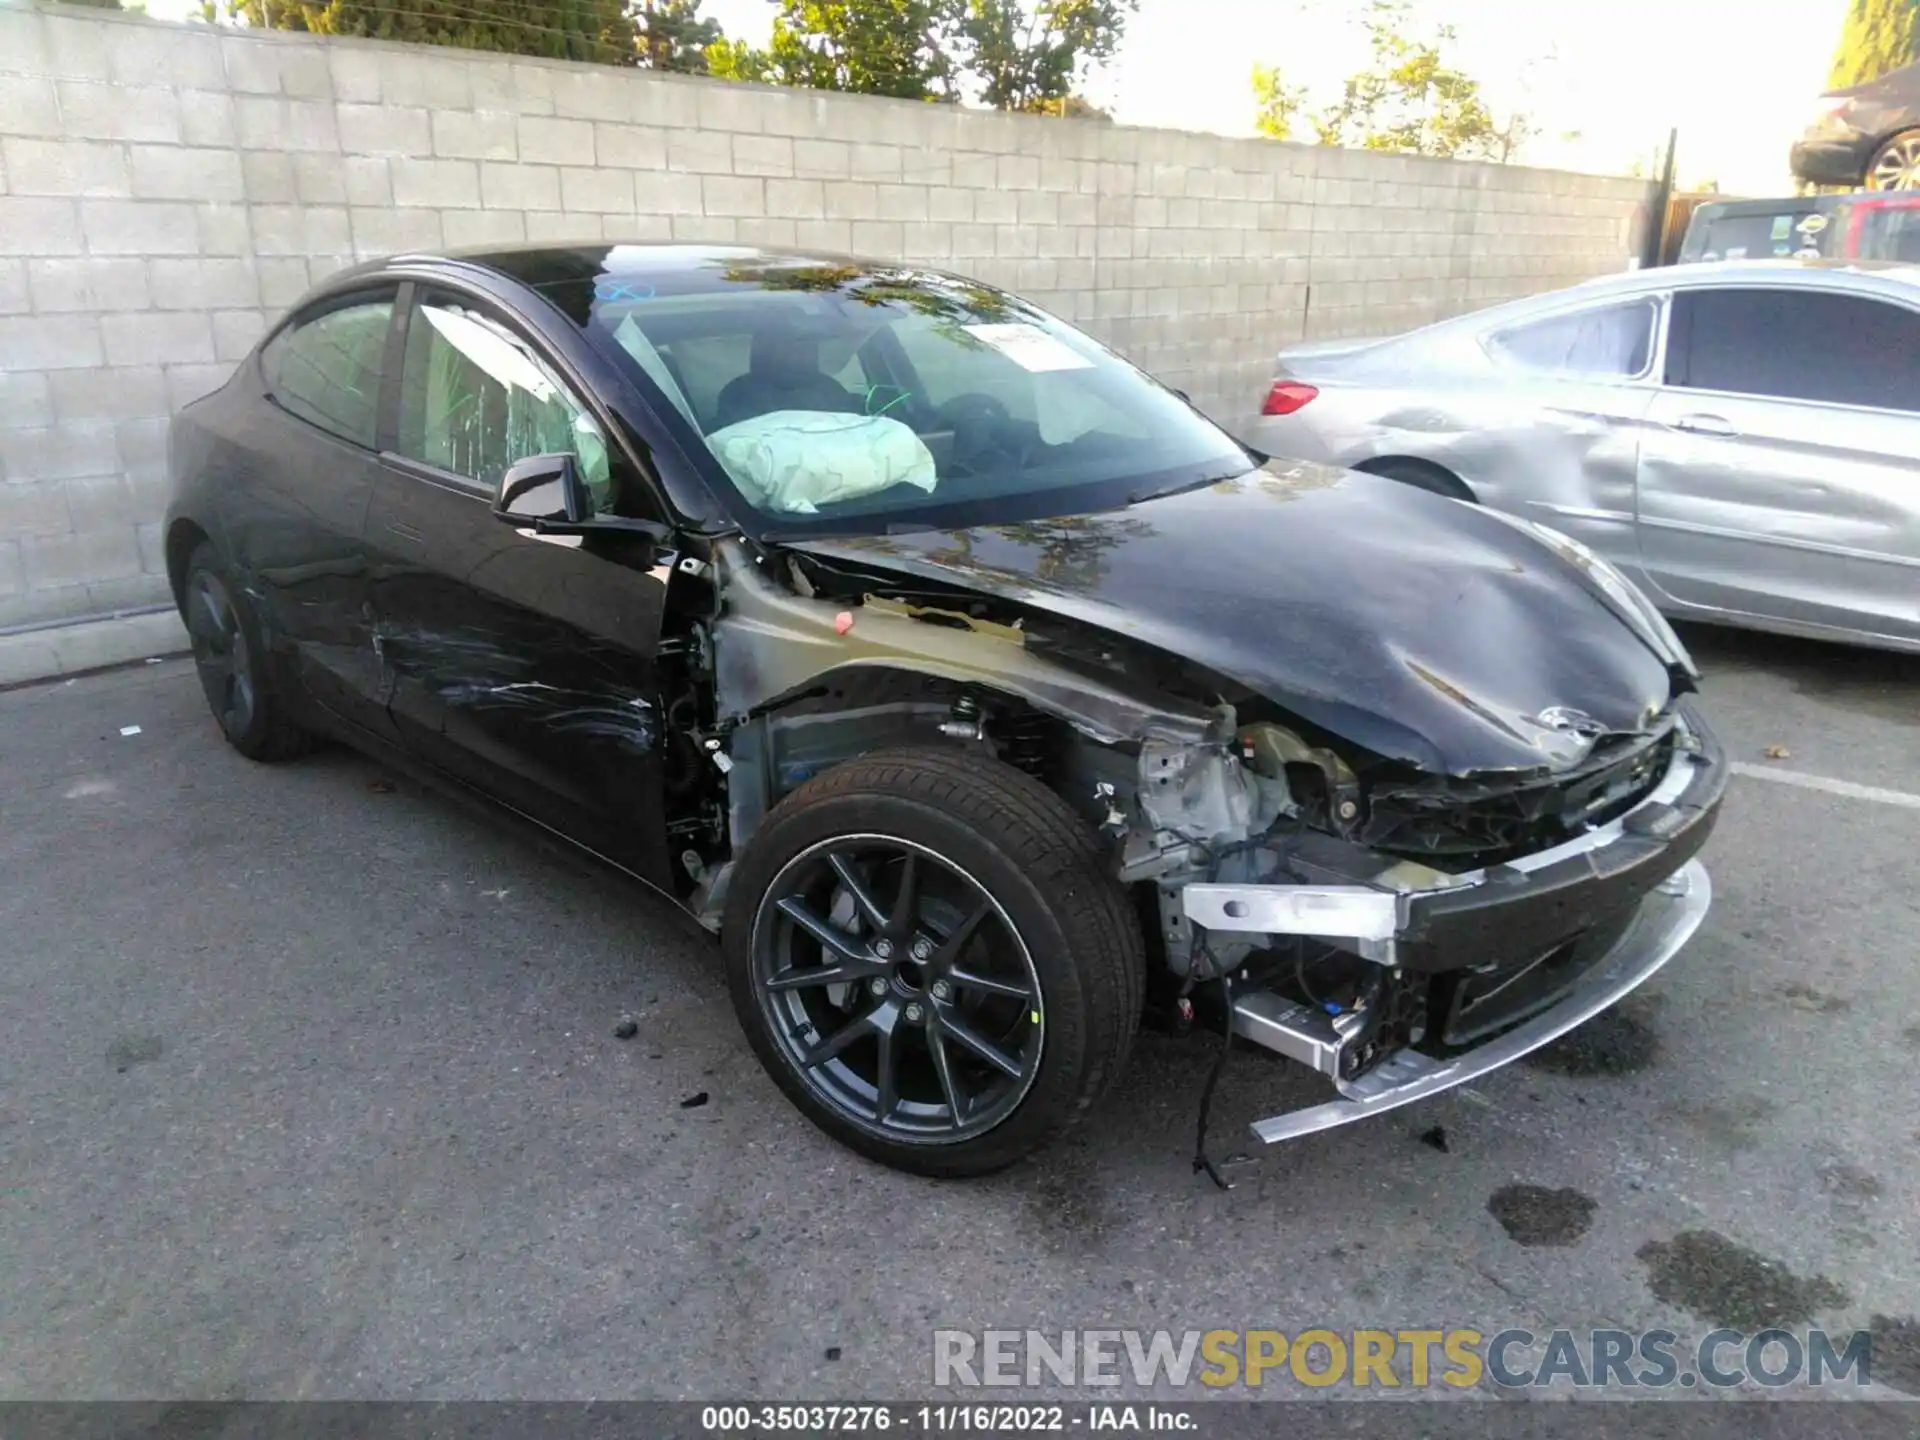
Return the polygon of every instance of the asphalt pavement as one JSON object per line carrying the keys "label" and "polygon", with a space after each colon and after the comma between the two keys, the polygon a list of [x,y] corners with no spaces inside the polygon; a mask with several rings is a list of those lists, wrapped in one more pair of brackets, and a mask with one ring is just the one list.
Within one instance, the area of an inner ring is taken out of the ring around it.
{"label": "asphalt pavement", "polygon": [[[1143,1035],[1119,1092],[1066,1144],[997,1178],[962,1184],[912,1180],[856,1159],[803,1122],[759,1070],[736,1028],[709,941],[659,900],[473,808],[337,749],[282,767],[250,764],[222,744],[187,664],[176,660],[0,693],[0,1398],[907,1398],[931,1393],[934,1329],[1439,1329],[1669,1328],[1687,1337],[1756,1317],[1877,1334],[1878,1378],[1920,1393],[1920,1109],[1920,659],[1696,629],[1710,718],[1743,764],[1707,855],[1717,899],[1702,933],[1649,987],[1537,1059],[1430,1102],[1263,1153],[1224,1194],[1189,1170],[1196,1103],[1217,1041]],[[1244,1122],[1302,1102],[1312,1087],[1258,1054],[1235,1057],[1215,1110],[1220,1149],[1249,1148]]]}

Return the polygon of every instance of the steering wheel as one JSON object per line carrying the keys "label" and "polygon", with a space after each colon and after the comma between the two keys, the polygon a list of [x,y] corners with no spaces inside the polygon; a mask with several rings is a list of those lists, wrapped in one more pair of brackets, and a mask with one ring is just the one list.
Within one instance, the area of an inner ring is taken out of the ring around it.
{"label": "steering wheel", "polygon": [[1019,460],[1023,450],[1011,437],[1013,422],[1007,406],[995,396],[979,392],[970,392],[955,397],[939,407],[935,414],[935,427],[952,429],[953,435],[952,461],[971,471],[977,471],[997,461]]}

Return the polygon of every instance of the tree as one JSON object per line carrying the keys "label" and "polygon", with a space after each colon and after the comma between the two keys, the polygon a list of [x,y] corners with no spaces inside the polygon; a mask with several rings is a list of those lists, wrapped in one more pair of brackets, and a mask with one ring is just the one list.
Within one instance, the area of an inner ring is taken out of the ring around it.
{"label": "tree", "polygon": [[1113,57],[1129,19],[1137,10],[1138,0],[977,0],[965,0],[956,29],[966,48],[965,66],[978,80],[983,101],[996,109],[1036,113],[1069,113],[1075,87],[1090,67]]}
{"label": "tree", "polygon": [[638,64],[634,23],[620,0],[325,0],[321,3],[302,3],[298,0],[230,0],[229,13],[252,26],[453,46],[478,50],[628,65]]}
{"label": "tree", "polygon": [[781,10],[774,20],[769,47],[762,53],[735,41],[708,48],[706,58],[710,73],[725,78],[925,100],[952,98],[955,67],[949,51],[958,17],[958,0],[780,0]]}
{"label": "tree", "polygon": [[724,43],[720,23],[700,16],[702,0],[639,0],[633,18],[636,24],[639,62],[653,69],[689,73],[707,73],[708,52],[713,45]]}
{"label": "tree", "polygon": [[1829,78],[1829,88],[1839,89],[1870,81],[1920,59],[1920,0],[1850,0]]}
{"label": "tree", "polygon": [[1256,129],[1262,134],[1282,142],[1292,138],[1294,126],[1305,104],[1306,92],[1304,87],[1293,87],[1285,84],[1278,68],[1255,63],[1251,74],[1256,103]]}
{"label": "tree", "polygon": [[[1513,116],[1504,127],[1497,125],[1481,96],[1478,82],[1443,62],[1442,47],[1456,38],[1451,27],[1440,26],[1424,39],[1408,34],[1409,6],[1404,0],[1374,0],[1362,19],[1372,54],[1372,65],[1347,79],[1338,100],[1310,118],[1318,144],[1466,159],[1510,159],[1533,129],[1524,116]],[[1289,139],[1304,108],[1305,90],[1287,86],[1278,68],[1256,65],[1253,72],[1257,129],[1276,139]]]}

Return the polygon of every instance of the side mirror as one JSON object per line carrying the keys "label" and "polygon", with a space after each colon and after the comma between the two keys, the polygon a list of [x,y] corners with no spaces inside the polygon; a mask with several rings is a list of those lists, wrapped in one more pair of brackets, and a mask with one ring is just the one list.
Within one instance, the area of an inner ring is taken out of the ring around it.
{"label": "side mirror", "polygon": [[538,529],[548,525],[579,526],[592,519],[595,507],[572,454],[554,453],[528,457],[513,464],[502,478],[493,508],[496,518],[506,523]]}

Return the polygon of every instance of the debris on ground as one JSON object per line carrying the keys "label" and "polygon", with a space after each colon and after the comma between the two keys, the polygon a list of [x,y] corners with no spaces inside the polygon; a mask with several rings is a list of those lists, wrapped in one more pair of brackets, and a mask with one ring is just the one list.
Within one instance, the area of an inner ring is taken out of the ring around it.
{"label": "debris on ground", "polygon": [[1791,751],[1784,745],[1774,744],[1766,747],[1764,753],[1767,759],[1781,760],[1791,758]]}
{"label": "debris on ground", "polygon": [[1449,1153],[1449,1143],[1444,1127],[1436,1125],[1420,1133],[1419,1139],[1421,1143],[1442,1153]]}
{"label": "debris on ground", "polygon": [[842,1347],[837,1346],[830,1346],[825,1348],[825,1359],[831,1362],[836,1362],[840,1360],[842,1355]]}
{"label": "debris on ground", "polygon": [[123,738],[136,736],[142,733],[142,727],[136,724],[119,727],[119,733]]}
{"label": "debris on ground", "polygon": [[636,1019],[630,1015],[623,1015],[614,1027],[613,1032],[615,1038],[624,1041],[632,1039],[637,1035],[639,1027]]}
{"label": "debris on ground", "polygon": [[395,793],[396,787],[392,781],[385,779],[376,779],[369,782],[366,787],[369,792],[382,795]]}
{"label": "debris on ground", "polygon": [[680,1108],[689,1109],[703,1107],[709,1103],[709,1094],[705,1091],[700,1091],[680,1101]]}

